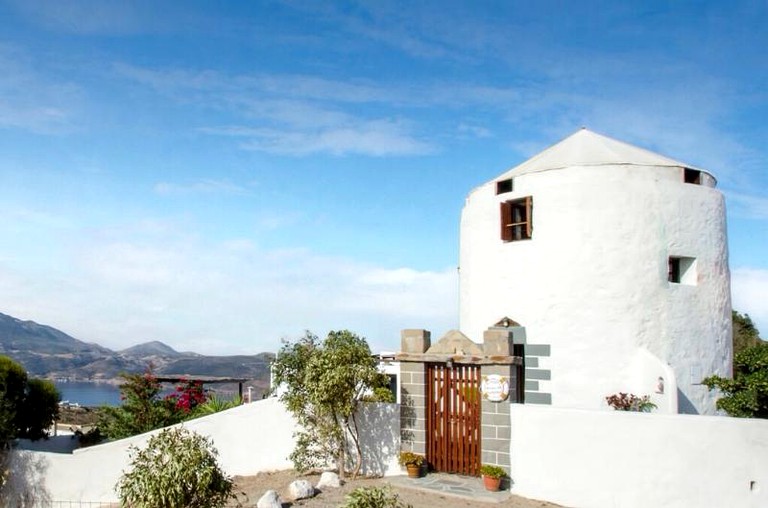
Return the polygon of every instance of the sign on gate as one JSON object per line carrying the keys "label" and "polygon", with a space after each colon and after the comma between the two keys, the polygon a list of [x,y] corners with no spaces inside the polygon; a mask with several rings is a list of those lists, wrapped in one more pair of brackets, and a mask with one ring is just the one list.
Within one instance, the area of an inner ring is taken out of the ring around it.
{"label": "sign on gate", "polygon": [[482,376],[481,391],[484,399],[493,402],[501,402],[507,399],[509,394],[509,377],[498,375],[488,375],[486,376]]}

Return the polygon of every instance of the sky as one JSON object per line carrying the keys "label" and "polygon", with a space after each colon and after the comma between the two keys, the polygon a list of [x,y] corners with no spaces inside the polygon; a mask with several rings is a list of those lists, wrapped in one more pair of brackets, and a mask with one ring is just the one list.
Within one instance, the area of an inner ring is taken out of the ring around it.
{"label": "sky", "polygon": [[157,339],[179,350],[224,355],[278,350],[281,339],[345,328],[365,336],[374,350],[398,350],[401,328],[427,328],[437,337],[458,326],[458,225],[467,192],[583,127],[712,171],[727,202],[733,308],[749,314],[768,337],[768,9],[766,1],[740,2],[363,1],[327,2],[70,1],[0,0],[0,312],[58,328],[79,339],[117,349]]}

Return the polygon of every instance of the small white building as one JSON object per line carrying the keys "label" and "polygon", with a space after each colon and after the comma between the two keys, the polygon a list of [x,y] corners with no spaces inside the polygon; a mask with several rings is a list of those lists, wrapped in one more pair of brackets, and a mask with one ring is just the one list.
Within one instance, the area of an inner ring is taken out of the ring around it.
{"label": "small white building", "polygon": [[525,402],[586,409],[606,408],[605,397],[621,391],[650,396],[660,412],[714,414],[716,396],[699,382],[708,375],[730,376],[732,356],[730,287],[724,197],[716,188],[716,180],[709,172],[583,129],[469,193],[462,214],[460,236],[460,332],[481,343],[484,331],[509,317],[525,328],[523,336],[514,338],[525,358]]}

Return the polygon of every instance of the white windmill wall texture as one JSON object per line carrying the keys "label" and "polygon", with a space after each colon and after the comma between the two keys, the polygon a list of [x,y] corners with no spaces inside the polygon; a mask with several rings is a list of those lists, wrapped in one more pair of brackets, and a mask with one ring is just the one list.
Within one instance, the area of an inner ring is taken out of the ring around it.
{"label": "white windmill wall texture", "polygon": [[[547,373],[537,381],[539,393],[551,394],[551,404],[562,407],[605,408],[605,396],[620,391],[652,396],[662,412],[714,414],[715,395],[698,383],[709,374],[729,376],[732,355],[730,289],[724,200],[710,174],[645,150],[582,129],[570,137],[470,193],[462,213],[460,259],[460,330],[475,341],[481,340],[483,331],[506,315],[526,327],[527,347],[549,344],[549,356],[542,357],[529,373]],[[530,196],[532,200],[532,238],[503,242],[500,230],[500,203]],[[668,281],[670,258],[676,258],[679,282]],[[497,181],[512,179],[512,191],[497,193]]]}

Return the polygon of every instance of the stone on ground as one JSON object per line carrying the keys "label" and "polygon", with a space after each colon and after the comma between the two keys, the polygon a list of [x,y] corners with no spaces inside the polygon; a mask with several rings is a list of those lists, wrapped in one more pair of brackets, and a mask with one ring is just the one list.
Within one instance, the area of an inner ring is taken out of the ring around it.
{"label": "stone on ground", "polygon": [[257,508],[282,508],[282,504],[280,498],[278,494],[275,490],[269,490],[257,501]]}
{"label": "stone on ground", "polygon": [[315,492],[314,488],[310,482],[306,480],[294,480],[289,486],[289,493],[292,499],[297,500],[301,499],[310,498],[314,496]]}
{"label": "stone on ground", "polygon": [[341,482],[337,473],[326,471],[328,472],[323,472],[317,484],[317,489],[330,488],[338,488],[341,486]]}

